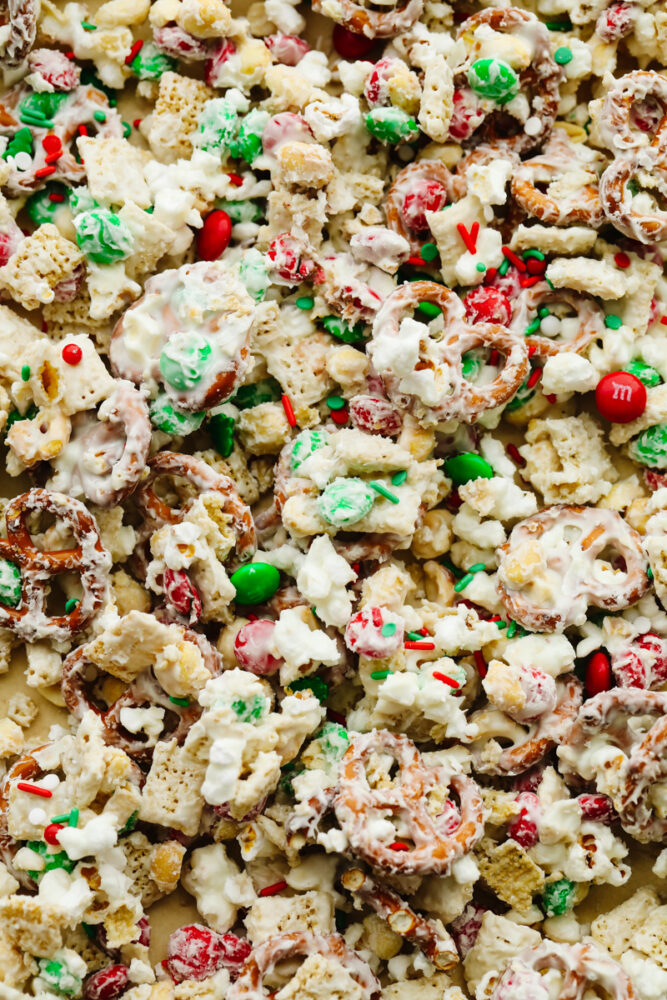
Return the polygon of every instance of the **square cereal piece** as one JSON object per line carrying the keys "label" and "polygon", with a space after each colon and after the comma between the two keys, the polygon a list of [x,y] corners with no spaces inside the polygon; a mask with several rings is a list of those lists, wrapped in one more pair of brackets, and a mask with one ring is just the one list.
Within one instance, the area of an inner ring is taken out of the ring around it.
{"label": "square cereal piece", "polygon": [[0,285],[5,288],[11,297],[25,308],[31,310],[53,301],[56,286],[71,275],[83,263],[83,256],[76,244],[62,236],[56,226],[50,223],[44,223],[23,241],[17,250],[0,270]]}
{"label": "square cereal piece", "polygon": [[196,760],[174,740],[158,743],[155,749],[152,764],[143,789],[141,805],[139,815],[142,820],[177,829],[189,836],[194,836],[198,830],[203,804],[203,798],[200,791],[204,779],[206,765]]}
{"label": "square cereal piece", "polygon": [[158,97],[146,131],[146,138],[155,156],[164,163],[174,162],[180,157],[190,157],[193,149],[190,137],[197,127],[200,114],[208,100],[215,96],[213,91],[202,82],[167,71],[160,76]]}
{"label": "square cereal piece", "polygon": [[3,759],[20,755],[24,747],[24,736],[21,727],[9,718],[0,719],[0,759]]}
{"label": "square cereal piece", "polygon": [[317,891],[309,891],[293,897],[259,897],[252,905],[244,921],[249,939],[255,946],[275,934],[299,930],[323,934],[331,934],[335,929],[333,919],[333,897],[328,893]]}
{"label": "square cereal piece", "polygon": [[152,877],[151,868],[154,846],[142,832],[134,832],[121,840],[121,846],[126,859],[124,873],[131,881],[130,892],[134,895],[139,897],[144,907],[148,907],[162,895]]}
{"label": "square cereal piece", "polygon": [[403,982],[393,983],[382,990],[382,1000],[445,1000],[465,1000],[464,995],[460,991],[445,993],[451,982],[448,976],[443,973],[437,973],[433,976],[420,978]]}
{"label": "square cereal piece", "polygon": [[72,918],[64,909],[41,901],[37,898],[20,895],[14,895],[0,900],[0,925],[9,942],[16,947],[37,957],[47,957],[62,946],[62,931],[70,925]]}
{"label": "square cereal piece", "polygon": [[7,708],[7,717],[23,728],[28,728],[38,715],[38,709],[36,703],[24,693],[16,692],[10,699]]}
{"label": "square cereal piece", "polygon": [[39,406],[57,405],[68,416],[93,407],[107,397],[115,386],[114,380],[107,370],[92,341],[85,334],[65,338],[67,344],[77,345],[82,351],[81,361],[75,366],[66,363],[62,356],[62,344],[47,342],[32,345],[24,353],[24,359],[30,370],[29,384],[35,403]]}
{"label": "square cereal piece", "polygon": [[520,912],[527,910],[532,904],[534,895],[543,889],[545,878],[544,872],[528,855],[522,846],[510,839],[497,846],[490,840],[482,840],[475,853],[481,876],[489,887],[501,900]]}
{"label": "square cereal piece", "polygon": [[630,946],[642,952],[667,971],[667,906],[661,906],[648,912],[647,918],[631,939]]}
{"label": "square cereal piece", "polygon": [[95,137],[80,137],[77,141],[77,146],[86,168],[87,184],[93,198],[102,203],[113,205],[123,205],[126,201],[135,203],[140,209],[148,208],[151,203],[150,192],[143,175],[143,169],[150,156],[148,152],[130,144],[126,139],[113,136],[104,137],[99,135]]}
{"label": "square cereal piece", "polygon": [[596,917],[591,923],[591,934],[596,941],[610,952],[616,960],[630,947],[630,943],[636,932],[640,930],[648,914],[660,907],[660,901],[655,891],[651,888],[643,887],[623,903],[604,914]]}
{"label": "square cereal piece", "polygon": [[26,683],[32,688],[46,687],[59,683],[62,677],[62,655],[51,647],[49,642],[44,641],[28,644],[26,648],[27,667],[26,674]]}

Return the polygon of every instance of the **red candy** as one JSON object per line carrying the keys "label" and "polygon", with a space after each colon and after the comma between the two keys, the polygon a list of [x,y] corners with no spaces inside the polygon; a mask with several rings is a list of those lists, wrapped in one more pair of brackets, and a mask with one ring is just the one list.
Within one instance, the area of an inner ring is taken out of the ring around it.
{"label": "red candy", "polygon": [[472,90],[468,88],[454,90],[453,99],[453,111],[449,129],[450,138],[456,140],[464,140],[470,138],[484,118],[484,112],[478,99]]}
{"label": "red candy", "polygon": [[55,91],[66,92],[74,90],[80,83],[80,68],[68,59],[66,55],[57,49],[33,49],[28,58],[30,71],[40,75]]}
{"label": "red candy", "polygon": [[80,346],[76,344],[68,344],[63,347],[61,354],[66,364],[73,366],[78,365],[82,359],[82,350]]}
{"label": "red candy", "polygon": [[647,395],[646,388],[639,378],[629,373],[622,371],[617,371],[604,376],[597,385],[595,396],[596,406],[600,415],[611,422],[623,424],[628,423],[638,418],[646,409]]}
{"label": "red candy", "polygon": [[186,61],[200,61],[205,59],[209,56],[210,46],[206,41],[195,37],[174,23],[154,30],[154,42],[159,49],[172,57]]}
{"label": "red candy", "polygon": [[114,1000],[121,995],[127,989],[129,982],[128,968],[124,965],[119,964],[108,966],[93,974],[87,981],[84,988],[84,1000]]}
{"label": "red candy", "polygon": [[539,841],[539,835],[537,821],[540,806],[538,797],[532,792],[521,792],[517,797],[516,801],[520,808],[520,813],[508,824],[508,835],[521,846],[527,849],[534,846]]}
{"label": "red candy", "polygon": [[585,687],[587,694],[591,697],[602,692],[610,689],[612,685],[612,678],[611,667],[609,659],[604,652],[598,651],[592,655],[586,668],[585,681]]}
{"label": "red candy", "polygon": [[483,907],[476,903],[472,902],[467,904],[464,910],[451,924],[449,928],[458,951],[463,960],[474,945],[481,927],[484,914],[488,912],[488,908]]}
{"label": "red candy", "polygon": [[353,615],[348,622],[345,632],[345,643],[348,649],[357,654],[374,659],[384,659],[393,655],[403,644],[404,623],[402,618],[382,607],[367,607]]}
{"label": "red candy", "polygon": [[402,426],[402,414],[385,398],[369,395],[359,395],[351,399],[349,406],[350,416],[355,427],[368,433],[386,436],[393,436],[400,433]]}
{"label": "red candy", "polygon": [[660,472],[656,470],[646,469],[645,468],[644,473],[645,482],[649,489],[653,492],[658,489],[664,488],[667,484],[667,472]]}
{"label": "red candy", "polygon": [[611,663],[613,673],[619,687],[635,687],[647,690],[661,686],[667,679],[667,640],[652,633],[646,633],[636,639],[622,651],[613,654]]}
{"label": "red candy", "polygon": [[236,979],[242,968],[252,949],[250,942],[246,939],[238,937],[231,933],[220,934],[220,940],[222,951],[222,966],[228,970],[232,979]]}
{"label": "red candy", "polygon": [[272,241],[267,251],[267,257],[271,265],[272,277],[274,282],[278,279],[278,283],[298,284],[312,274],[316,267],[315,262],[301,259],[302,248],[300,243],[288,233],[283,233]]}
{"label": "red candy", "polygon": [[415,182],[411,190],[404,199],[401,211],[402,216],[407,227],[414,232],[421,232],[428,229],[428,223],[426,217],[426,212],[433,211],[438,211],[447,203],[447,193],[444,186],[435,181],[421,180]]}
{"label": "red candy", "polygon": [[544,274],[546,267],[546,261],[538,258],[531,257],[526,260],[526,269],[528,273],[534,276]]}
{"label": "red candy", "polygon": [[511,319],[512,309],[510,301],[506,294],[497,288],[487,287],[479,287],[468,293],[464,301],[467,317],[471,323],[486,322],[508,325]]}
{"label": "red candy", "polygon": [[353,61],[363,58],[371,52],[375,45],[375,40],[366,38],[365,36],[356,34],[343,27],[342,25],[336,24],[333,29],[332,38],[333,44],[336,51],[343,59]]}
{"label": "red candy", "polygon": [[202,227],[197,234],[197,251],[200,259],[210,261],[217,260],[223,253],[229,244],[231,236],[232,224],[230,217],[225,211],[218,209],[211,212],[205,219]]}
{"label": "red candy", "polygon": [[193,979],[200,981],[212,975],[221,968],[226,968],[233,976],[238,974],[251,950],[250,942],[231,934],[219,934],[202,925],[195,924],[182,927],[171,934],[168,945],[168,955],[165,965],[174,982],[180,982],[186,979]]}
{"label": "red candy", "polygon": [[619,2],[611,5],[598,16],[595,31],[602,40],[608,43],[620,40],[631,32],[636,15],[636,9],[633,3]]}
{"label": "red candy", "polygon": [[311,129],[303,116],[292,112],[283,112],[272,117],[267,123],[262,133],[262,144],[263,152],[267,155],[275,155],[280,147],[286,143],[295,141],[311,143],[315,140]]}
{"label": "red candy", "polygon": [[59,846],[58,834],[61,829],[63,829],[63,824],[53,823],[47,825],[44,831],[44,840],[49,844],[53,846]]}
{"label": "red candy", "polygon": [[391,103],[388,86],[391,75],[392,68],[397,61],[391,58],[385,58],[378,61],[366,80],[364,91],[364,95],[370,107],[388,105]]}
{"label": "red candy", "polygon": [[205,64],[204,73],[206,83],[210,86],[217,87],[220,77],[220,71],[224,64],[236,51],[236,47],[233,42],[226,39],[220,39],[212,56]]}
{"label": "red candy", "polygon": [[200,619],[202,612],[202,604],[200,596],[186,573],[181,570],[173,570],[167,566],[164,572],[163,580],[166,599],[176,611],[188,618],[191,623]]}
{"label": "red candy", "polygon": [[264,619],[257,619],[241,627],[234,640],[234,652],[237,660],[242,667],[258,676],[268,676],[277,672],[284,662],[281,658],[277,658],[269,651],[276,622]]}
{"label": "red candy", "polygon": [[310,50],[310,46],[304,39],[291,35],[276,34],[267,37],[263,40],[279,63],[289,66],[296,66],[301,60]]}
{"label": "red candy", "polygon": [[596,794],[583,794],[577,797],[577,801],[580,807],[583,820],[592,820],[610,824],[617,816],[616,812],[611,801],[606,795]]}

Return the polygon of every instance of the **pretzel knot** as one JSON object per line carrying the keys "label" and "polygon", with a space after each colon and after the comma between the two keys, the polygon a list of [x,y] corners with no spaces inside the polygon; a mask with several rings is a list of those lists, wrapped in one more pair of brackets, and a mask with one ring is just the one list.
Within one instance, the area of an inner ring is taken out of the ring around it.
{"label": "pretzel knot", "polygon": [[592,296],[572,292],[565,289],[551,289],[546,282],[541,282],[525,289],[515,298],[513,315],[509,328],[517,337],[523,337],[528,327],[538,316],[541,307],[550,306],[550,316],[556,320],[555,326],[560,328],[556,336],[551,337],[541,333],[525,336],[526,345],[539,357],[548,357],[564,352],[581,353],[591,341],[603,335],[605,331],[603,310]]}
{"label": "pretzel knot", "polygon": [[[624,829],[640,842],[661,841],[667,836],[667,819],[658,816],[660,795],[667,779],[667,693],[631,688],[618,688],[598,694],[584,703],[565,743],[558,751],[564,775],[604,785],[605,793],[610,796]],[[598,767],[593,754],[581,755],[592,746],[599,746]],[[657,717],[655,721],[649,725],[649,719]]]}
{"label": "pretzel knot", "polygon": [[3,62],[8,66],[17,66],[22,62],[33,45],[35,40],[37,23],[40,7],[38,0],[7,0],[3,5],[7,10],[9,16],[8,33],[3,56]]}
{"label": "pretzel knot", "polygon": [[180,509],[172,508],[156,494],[153,484],[161,477],[183,478],[194,486],[198,495],[208,492],[219,493],[225,497],[225,513],[229,515],[236,534],[236,550],[239,560],[247,561],[256,550],[256,535],[253,517],[249,507],[242,502],[235,484],[229,477],[218,473],[203,461],[181,453],[164,451],[156,454],[148,462],[149,472],[136,493],[136,502],[142,512],[153,526],[179,523],[185,515],[188,504]]}
{"label": "pretzel knot", "polygon": [[[418,234],[424,230],[417,230],[409,224],[411,217],[406,218],[406,199],[410,196],[417,202],[421,201],[426,211],[428,206],[426,199],[429,191],[438,192],[446,205],[460,199],[465,193],[466,183],[464,177],[451,174],[445,165],[436,160],[424,160],[410,164],[400,171],[386,195],[385,209],[388,228],[402,236],[410,242],[412,254],[418,254],[424,241]],[[415,217],[421,226],[423,211],[415,213]]]}
{"label": "pretzel knot", "polygon": [[[7,540],[0,540],[0,556],[20,570],[20,597],[16,605],[0,604],[0,626],[11,629],[21,638],[29,642],[48,637],[53,640],[67,639],[87,625],[101,607],[106,593],[106,578],[112,562],[109,554],[102,544],[96,523],[83,504],[63,494],[40,489],[34,489],[12,499],[5,509]],[[34,545],[26,523],[29,516],[37,512],[50,514],[67,522],[76,542],[76,547],[51,552],[43,551]],[[71,611],[53,617],[46,612],[50,578],[66,572],[77,572],[82,592],[77,604]]]}
{"label": "pretzel knot", "polygon": [[505,971],[494,987],[490,1000],[522,1000],[528,996],[533,1000],[548,1000],[553,994],[542,973],[549,969],[559,970],[562,980],[558,989],[559,1000],[583,1000],[584,996],[592,995],[588,987],[597,983],[611,1000],[637,1000],[637,995],[627,974],[621,966],[606,953],[589,942],[571,945],[544,940],[540,944],[525,950],[516,958],[511,960]]}
{"label": "pretzel knot", "polygon": [[[459,297],[448,289],[433,282],[419,281],[404,284],[389,296],[376,317],[368,352],[375,370],[382,378],[389,398],[399,407],[410,410],[424,423],[433,424],[455,420],[473,424],[483,412],[509,402],[524,380],[529,370],[528,348],[524,340],[514,336],[504,327],[490,323],[468,324],[465,319],[465,309]],[[482,385],[467,381],[463,374],[463,354],[480,347],[496,350],[504,359],[503,367],[492,381]],[[442,311],[445,331],[436,335],[428,328],[409,320],[401,321],[403,313],[424,301],[436,304]]]}
{"label": "pretzel knot", "polygon": [[325,935],[307,932],[290,932],[273,936],[256,946],[246,960],[240,975],[227,992],[227,1000],[266,1000],[267,995],[263,986],[263,978],[272,972],[279,963],[292,957],[317,955],[334,961],[343,967],[362,990],[363,1000],[379,1000],[381,993],[380,983],[362,958],[348,947],[339,934]]}
{"label": "pretzel knot", "polygon": [[336,15],[332,14],[332,5],[325,3],[325,0],[313,0],[312,8],[315,12],[329,16],[351,32],[364,35],[368,38],[385,38],[392,37],[410,28],[420,18],[423,8],[423,0],[392,0],[382,5],[383,10],[374,10],[370,4],[367,8],[363,1],[341,0],[336,4]]}
{"label": "pretzel knot", "polygon": [[[373,867],[400,874],[446,874],[455,860],[466,854],[483,835],[483,805],[480,791],[475,781],[461,774],[450,775],[439,768],[428,768],[414,743],[406,737],[382,730],[359,736],[353,740],[342,761],[338,791],[334,803],[335,814],[350,843],[351,849]],[[370,788],[366,770],[367,759],[375,752],[392,754],[400,770],[400,777],[387,787]],[[408,833],[401,833],[400,839],[409,849],[394,850],[390,845],[397,838],[384,842],[378,839],[373,828],[380,820],[387,824],[386,815],[399,817]],[[455,791],[460,801],[460,821],[452,821],[453,809],[444,809],[440,800],[442,790],[449,786]],[[438,812],[435,816],[429,807],[430,793],[436,793],[433,805]]]}
{"label": "pretzel knot", "polygon": [[514,527],[507,543],[499,548],[498,589],[501,600],[509,616],[529,630],[540,632],[562,631],[569,626],[583,624],[589,605],[617,611],[637,602],[648,589],[649,581],[646,572],[646,560],[639,535],[616,511],[570,505],[556,505],[525,520]]}
{"label": "pretzel knot", "polygon": [[512,195],[523,209],[530,215],[552,225],[563,226],[578,223],[598,228],[604,217],[598,189],[598,171],[597,164],[601,158],[580,144],[571,143],[561,129],[555,129],[542,152],[519,165],[512,177]]}

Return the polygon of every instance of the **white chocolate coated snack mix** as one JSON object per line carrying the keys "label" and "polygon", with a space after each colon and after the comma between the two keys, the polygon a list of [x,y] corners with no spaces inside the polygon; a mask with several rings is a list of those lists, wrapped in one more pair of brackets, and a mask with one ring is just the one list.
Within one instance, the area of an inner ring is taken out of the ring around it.
{"label": "white chocolate coated snack mix", "polygon": [[657,0],[311,0],[9,0],[0,6],[0,419],[4,471],[0,481],[0,1000],[667,1000],[667,279],[667,5]]}

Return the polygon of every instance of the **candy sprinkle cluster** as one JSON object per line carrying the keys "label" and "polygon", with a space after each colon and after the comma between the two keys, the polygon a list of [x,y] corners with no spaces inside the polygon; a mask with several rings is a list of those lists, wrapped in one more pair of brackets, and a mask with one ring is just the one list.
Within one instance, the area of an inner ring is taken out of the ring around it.
{"label": "candy sprinkle cluster", "polygon": [[227,5],[221,0],[107,0],[103,3],[9,0],[0,16],[0,419],[6,470],[0,507],[0,975],[1,1000],[666,1000],[667,988],[667,460],[667,12],[661,0],[484,0],[464,3],[429,0],[272,0]]}

